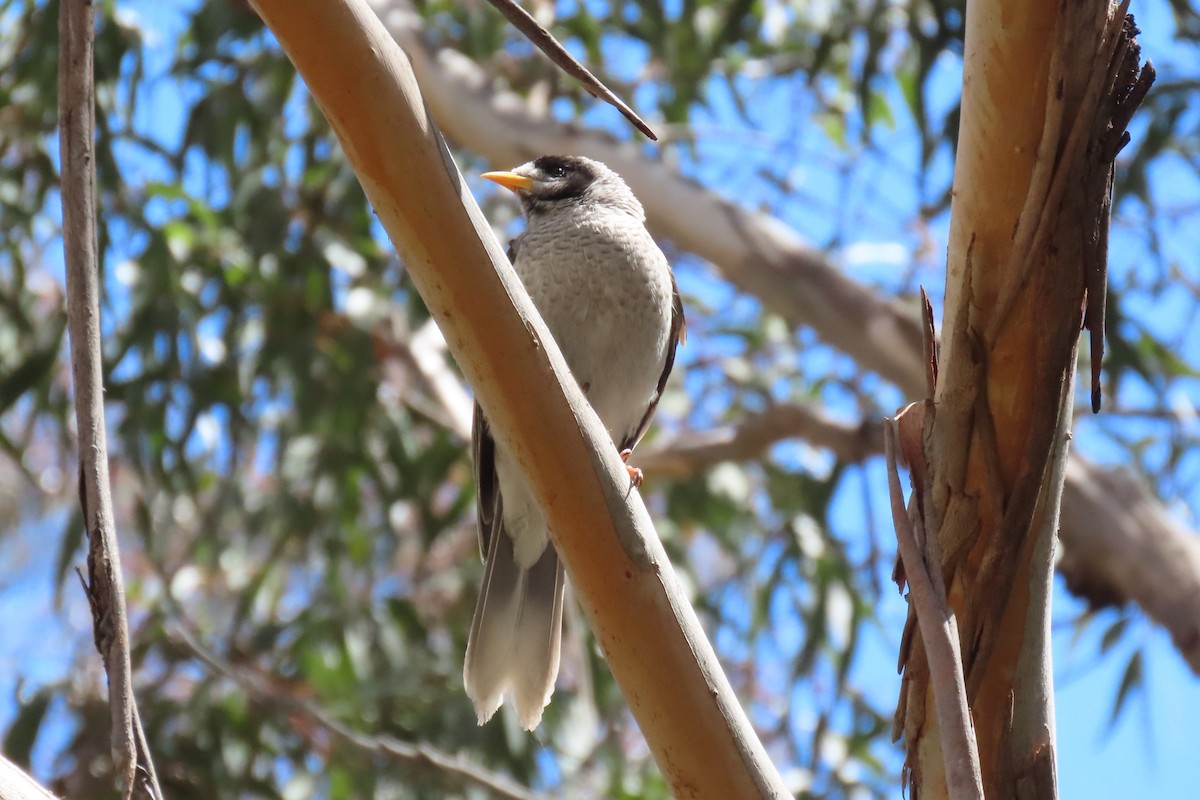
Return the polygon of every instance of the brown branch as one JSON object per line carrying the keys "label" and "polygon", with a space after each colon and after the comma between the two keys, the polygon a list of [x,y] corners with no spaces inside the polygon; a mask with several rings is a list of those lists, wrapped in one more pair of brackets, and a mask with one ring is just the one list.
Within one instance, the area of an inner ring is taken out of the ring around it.
{"label": "brown branch", "polygon": [[815,406],[794,404],[778,404],[759,412],[748,414],[738,423],[707,431],[691,433],[651,449],[637,451],[637,464],[651,477],[685,477],[725,461],[745,461],[759,458],[766,449],[783,440],[796,438],[804,440],[815,447],[829,449],[848,462],[858,462],[883,450],[882,427],[873,422],[849,423],[837,421]]}
{"label": "brown branch", "polygon": [[[925,650],[939,723],[949,797],[966,800],[984,797],[979,755],[966,694],[956,621],[943,593],[939,594],[930,570],[940,570],[940,564],[927,565],[912,524],[921,525],[920,515],[915,513],[911,519],[905,506],[897,465],[895,420],[885,419],[884,435],[891,506],[900,556],[903,561],[912,600]],[[925,540],[935,538],[926,534]]]}
{"label": "brown branch", "polygon": [[95,115],[93,63],[94,15],[90,0],[62,0],[59,19],[59,103],[62,174],[63,234],[67,289],[67,309],[74,384],[79,453],[79,497],[89,541],[87,594],[93,617],[94,639],[108,678],[114,765],[126,800],[134,796],[162,797],[138,716],[132,686],[130,647],[124,593],[109,479],[103,396],[96,219],[95,160],[93,150]]}
{"label": "brown branch", "polygon": [[[1200,538],[1169,513],[1159,500],[1127,471],[1101,468],[1075,453],[1068,458],[1059,530],[1062,557],[1056,566],[1071,592],[1098,607],[1134,602],[1149,619],[1166,629],[1194,674],[1200,675]],[[685,478],[726,461],[752,461],[777,442],[796,437],[833,452],[840,460],[853,463],[883,452],[882,429],[867,422],[849,423],[833,420],[814,408],[782,405],[746,417],[745,421],[713,430],[686,433],[665,444],[638,453],[638,464],[650,477]]]}
{"label": "brown branch", "polygon": [[219,676],[231,681],[243,689],[253,701],[285,714],[300,714],[323,729],[344,746],[369,756],[385,756],[407,763],[437,769],[465,783],[486,789],[494,796],[511,800],[546,800],[546,796],[535,792],[502,775],[480,767],[463,758],[424,743],[407,742],[390,736],[366,734],[353,730],[314,701],[299,697],[283,686],[285,682],[273,676],[234,667],[207,648],[182,624],[175,624],[168,633],[170,638],[181,645]]}
{"label": "brown branch", "polygon": [[650,139],[657,142],[658,138],[651,128],[625,103],[609,89],[585,67],[572,57],[568,51],[531,15],[514,0],[489,0],[507,19],[554,63],[567,74],[577,79],[589,93],[617,108],[623,116]]}
{"label": "brown branch", "polygon": [[[925,437],[938,528],[928,534],[963,546],[948,548],[940,566],[948,581],[950,602],[960,622],[967,682],[987,793],[1001,798],[1015,795],[1015,777],[1032,771],[1034,754],[1054,757],[1054,702],[1049,660],[1050,610],[1054,542],[1067,453],[1077,351],[1086,293],[1084,253],[1097,211],[1094,193],[1076,191],[1090,171],[1085,143],[1103,91],[1122,20],[1110,16],[1114,6],[1067,3],[1048,9],[1031,0],[980,0],[968,15],[963,74],[964,96],[954,181],[955,197],[948,248],[943,352],[935,401],[936,416]],[[919,787],[927,779],[933,797],[947,794],[936,782],[945,758],[940,716],[906,725],[908,759]],[[905,689],[905,709],[936,702],[939,680],[919,669]]]}
{"label": "brown branch", "polygon": [[1147,488],[1122,471],[1101,467],[1079,458],[1071,458],[1067,466],[1068,490],[1063,494],[1060,536],[1063,546],[1058,568],[1068,588],[1095,608],[1135,601],[1145,614],[1168,630],[1177,648],[1196,676],[1200,674],[1200,593],[1195,584],[1195,575],[1200,572],[1200,538],[1166,511]]}

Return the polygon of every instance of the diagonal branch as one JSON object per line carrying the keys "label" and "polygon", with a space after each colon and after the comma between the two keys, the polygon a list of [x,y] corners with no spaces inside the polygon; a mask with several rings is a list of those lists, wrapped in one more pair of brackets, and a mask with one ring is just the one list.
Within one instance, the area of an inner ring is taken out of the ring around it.
{"label": "diagonal branch", "polygon": [[59,109],[62,174],[63,235],[67,290],[67,309],[74,383],[79,455],[79,497],[89,541],[88,578],[84,586],[92,613],[95,644],[104,662],[109,684],[113,757],[124,797],[162,797],[138,714],[132,686],[130,647],[123,585],[109,479],[101,362],[94,142],[95,106],[93,64],[94,15],[90,0],[63,0],[60,7]]}
{"label": "diagonal branch", "polygon": [[56,796],[52,794],[12,762],[0,755],[0,797],[4,800],[56,800]]}
{"label": "diagonal branch", "polygon": [[489,0],[507,19],[554,63],[567,74],[577,79],[589,93],[615,107],[640,131],[655,142],[658,138],[651,128],[634,111],[570,54],[557,40],[514,0]]}
{"label": "diagonal branch", "polygon": [[665,777],[679,797],[782,797],[791,796],[748,722],[679,583],[639,495],[629,487],[628,472],[491,231],[430,116],[410,63],[364,0],[257,0],[256,7],[294,64],[329,121],[378,216],[406,264],[411,279],[446,336],[452,354],[474,388],[495,435],[525,469],[530,486],[547,516],[549,531],[594,632]]}

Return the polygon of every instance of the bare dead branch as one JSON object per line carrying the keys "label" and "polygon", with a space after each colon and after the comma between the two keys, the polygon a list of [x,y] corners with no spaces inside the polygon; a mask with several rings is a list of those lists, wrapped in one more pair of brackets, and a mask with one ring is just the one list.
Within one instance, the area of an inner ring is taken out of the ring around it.
{"label": "bare dead branch", "polygon": [[424,743],[405,741],[388,736],[365,734],[352,729],[314,701],[297,696],[286,688],[282,678],[244,668],[236,668],[209,649],[183,624],[175,624],[168,632],[169,637],[189,651],[215,674],[231,681],[243,689],[251,700],[285,714],[299,714],[326,731],[341,744],[362,754],[392,758],[406,763],[438,770],[464,783],[481,787],[497,797],[513,800],[546,800],[546,796],[531,790],[502,775],[480,767],[467,760]]}
{"label": "bare dead branch", "polygon": [[956,622],[943,594],[939,596],[929,570],[940,569],[940,564],[927,565],[914,533],[913,520],[920,526],[920,515],[910,516],[905,506],[897,465],[895,420],[885,419],[884,435],[892,513],[900,552],[926,653],[945,758],[948,797],[965,800],[984,798],[980,762],[973,725],[967,701]]}
{"label": "bare dead branch", "polygon": [[577,79],[589,93],[615,107],[640,131],[652,140],[657,141],[658,137],[648,125],[626,104],[593,75],[589,70],[572,57],[568,51],[531,15],[514,0],[489,0],[507,19],[555,64],[566,73]]}
{"label": "bare dead branch", "polygon": [[137,796],[162,797],[137,713],[132,685],[130,648],[121,567],[113,514],[108,468],[102,377],[94,156],[93,4],[87,0],[62,0],[59,19],[59,103],[62,176],[63,234],[67,289],[67,307],[79,448],[79,497],[89,542],[87,594],[92,613],[95,644],[104,662],[109,685],[113,759],[125,800]]}

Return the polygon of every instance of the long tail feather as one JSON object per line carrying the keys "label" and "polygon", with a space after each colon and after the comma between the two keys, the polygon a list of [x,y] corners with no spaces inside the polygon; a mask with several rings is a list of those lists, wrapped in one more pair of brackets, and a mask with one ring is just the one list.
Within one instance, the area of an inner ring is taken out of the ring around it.
{"label": "long tail feather", "polygon": [[521,569],[514,561],[512,541],[506,532],[497,530],[491,538],[485,573],[470,632],[464,669],[464,681],[467,693],[474,703],[480,725],[492,717],[507,695],[512,700],[522,726],[528,730],[535,729],[552,694],[559,667],[564,577],[555,549],[548,545],[539,560],[528,570]]}

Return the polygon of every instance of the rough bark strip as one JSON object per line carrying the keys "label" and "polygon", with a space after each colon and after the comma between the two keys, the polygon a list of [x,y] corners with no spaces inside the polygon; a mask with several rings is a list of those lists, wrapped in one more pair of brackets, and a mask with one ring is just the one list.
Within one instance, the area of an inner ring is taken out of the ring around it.
{"label": "rough bark strip", "polygon": [[132,684],[129,635],[108,468],[100,339],[99,274],[96,232],[96,199],[93,144],[95,107],[93,65],[94,13],[90,0],[62,0],[59,19],[59,99],[64,251],[66,268],[67,306],[79,447],[79,498],[89,543],[87,593],[93,619],[94,640],[108,676],[113,758],[123,797],[162,797],[137,715]]}
{"label": "rough bark strip", "polygon": [[[941,569],[937,561],[928,563],[919,545],[912,521],[920,525],[919,502],[915,490],[911,515],[905,507],[897,469],[897,442],[895,422],[888,419],[885,423],[885,444],[890,498],[899,551],[909,577],[912,605],[921,628],[941,735],[940,742],[945,764],[945,779],[950,798],[968,800],[984,798],[979,755],[965,689],[957,627],[953,611],[947,606],[940,576],[933,574]],[[925,536],[926,541],[932,541],[937,537]]]}
{"label": "rough bark strip", "polygon": [[1118,11],[1122,24],[1119,45],[1109,65],[1110,84],[1087,147],[1090,170],[1085,189],[1095,206],[1086,241],[1085,277],[1088,299],[1083,323],[1090,333],[1091,405],[1093,413],[1099,413],[1101,406],[1101,372],[1103,359],[1107,294],[1108,244],[1116,156],[1131,139],[1126,129],[1155,79],[1155,71],[1150,62],[1141,67],[1140,47],[1135,38],[1139,32],[1131,16],[1126,16],[1124,12],[1128,5],[1127,0]]}

